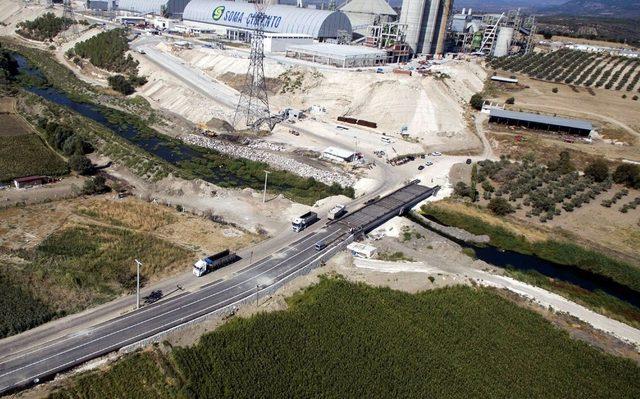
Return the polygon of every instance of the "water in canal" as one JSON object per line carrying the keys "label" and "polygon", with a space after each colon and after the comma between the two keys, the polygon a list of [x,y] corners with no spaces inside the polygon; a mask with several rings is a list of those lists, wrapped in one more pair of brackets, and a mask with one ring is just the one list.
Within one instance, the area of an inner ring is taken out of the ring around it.
{"label": "water in canal", "polygon": [[[547,277],[566,282],[590,291],[602,291],[640,309],[640,293],[639,293],[608,278],[571,266],[560,265],[542,259],[533,255],[526,255],[511,251],[504,251],[491,246],[476,246],[451,237],[447,237],[464,247],[473,249],[478,259],[498,267],[524,271],[535,271]],[[165,142],[154,136],[149,137],[140,133],[135,126],[124,124],[117,124],[110,122],[101,109],[93,105],[75,101],[63,92],[54,88],[30,86],[27,89],[45,99],[70,109],[102,125],[150,153],[155,155],[173,164],[183,161],[202,157],[199,153],[184,144],[172,142],[170,148]],[[211,176],[204,179],[213,183],[234,181],[238,178],[221,168],[212,172]],[[30,66],[25,58],[18,54],[14,54],[21,71],[31,76],[42,76],[38,70]]]}
{"label": "water in canal", "polygon": [[[202,155],[185,144],[175,140],[169,142],[158,137],[142,134],[135,126],[125,123],[115,123],[110,121],[102,108],[92,104],[75,101],[62,91],[52,87],[31,85],[26,87],[27,90],[47,100],[72,110],[100,124],[139,147],[152,154],[174,165],[178,165],[182,161],[200,159]],[[241,185],[241,181],[234,175],[222,168],[211,169],[211,174],[202,178],[212,183],[228,186],[230,182],[234,185]],[[19,66],[19,71],[35,78],[41,78],[46,81],[40,71],[29,64],[25,57],[15,53],[13,54]]]}
{"label": "water in canal", "polygon": [[[514,251],[504,250],[491,246],[477,246],[447,235],[424,226],[426,228],[455,242],[464,248],[469,248],[473,250],[477,258],[487,263],[501,268],[529,272],[534,271],[553,279],[569,283],[592,292],[600,291],[617,298],[640,309],[640,293],[609,278],[569,265],[562,265],[542,259],[534,255],[522,254]],[[432,221],[443,224],[432,217],[424,216]]]}

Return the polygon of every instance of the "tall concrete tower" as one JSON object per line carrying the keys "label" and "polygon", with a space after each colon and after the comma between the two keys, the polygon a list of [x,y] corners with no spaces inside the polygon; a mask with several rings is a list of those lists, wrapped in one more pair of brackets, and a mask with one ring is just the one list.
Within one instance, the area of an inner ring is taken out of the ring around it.
{"label": "tall concrete tower", "polygon": [[415,55],[422,54],[442,54],[447,22],[451,8],[452,0],[404,0],[402,6],[399,23],[408,25],[407,32],[406,41],[413,51]]}

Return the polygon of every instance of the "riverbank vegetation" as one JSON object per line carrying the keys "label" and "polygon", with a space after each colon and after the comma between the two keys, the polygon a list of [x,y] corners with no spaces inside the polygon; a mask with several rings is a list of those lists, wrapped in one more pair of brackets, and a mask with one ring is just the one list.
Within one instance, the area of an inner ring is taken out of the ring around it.
{"label": "riverbank vegetation", "polygon": [[54,13],[48,12],[38,17],[31,21],[23,21],[18,23],[16,31],[19,35],[32,40],[43,41],[52,39],[72,25],[74,22],[72,19],[64,17],[57,17]]}
{"label": "riverbank vegetation", "polygon": [[537,314],[514,304],[486,289],[457,287],[434,290],[412,295],[388,289],[350,283],[339,279],[322,279],[320,283],[288,299],[289,309],[231,321],[214,332],[202,337],[197,345],[187,348],[176,348],[168,354],[160,349],[153,349],[128,356],[106,372],[91,372],[75,377],[62,389],[53,393],[52,398],[90,397],[99,398],[146,396],[166,398],[187,397],[416,397],[467,398],[470,392],[484,398],[517,397],[563,398],[567,396],[635,398],[640,391],[640,368],[630,361],[604,354],[582,342],[571,339],[567,333],[554,327]]}
{"label": "riverbank vegetation", "polygon": [[535,255],[548,261],[562,265],[570,265],[610,279],[640,293],[640,268],[608,257],[604,254],[593,251],[556,237],[546,236],[541,240],[539,236],[534,240],[509,228],[507,224],[500,225],[491,223],[490,219],[477,217],[448,209],[435,203],[424,206],[420,209],[423,215],[433,218],[443,224],[460,228],[477,235],[487,235],[491,237],[490,245],[503,249],[529,255]]}
{"label": "riverbank vegetation", "polygon": [[[270,170],[269,183],[270,191],[282,194],[294,201],[310,204],[328,196],[341,194],[353,198],[354,192],[353,187],[342,187],[337,184],[329,186],[310,178],[303,178],[287,171],[273,170],[267,164],[242,158],[232,158],[213,150],[195,146],[189,146],[178,140],[159,133],[150,126],[155,119],[154,112],[130,112],[137,107],[130,99],[123,107],[127,112],[110,106],[98,105],[87,96],[89,88],[83,84],[77,82],[71,85],[54,83],[53,86],[65,92],[69,88],[74,93],[86,93],[79,95],[70,94],[70,99],[85,104],[90,104],[92,109],[99,112],[109,124],[108,128],[59,106],[30,95],[30,101],[39,103],[48,110],[43,113],[45,117],[57,120],[63,117],[67,126],[82,127],[85,137],[99,152],[128,167],[136,174],[150,180],[157,181],[171,173],[177,176],[191,179],[200,178],[224,187],[235,188],[251,187],[258,190],[263,188],[264,181],[264,170]],[[30,56],[38,60],[37,66],[46,64],[45,75],[49,80],[48,71],[54,72],[58,68],[44,60],[41,56],[27,51]],[[162,159],[153,154],[164,154]]]}

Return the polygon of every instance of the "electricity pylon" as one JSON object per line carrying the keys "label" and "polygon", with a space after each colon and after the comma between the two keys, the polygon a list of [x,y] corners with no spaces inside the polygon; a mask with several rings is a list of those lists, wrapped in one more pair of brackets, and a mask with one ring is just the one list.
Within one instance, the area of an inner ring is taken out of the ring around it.
{"label": "electricity pylon", "polygon": [[264,12],[264,4],[255,2],[256,12],[250,20],[250,24],[254,25],[254,29],[251,36],[251,42],[250,63],[245,78],[244,84],[242,88],[239,101],[234,116],[233,125],[237,127],[243,120],[251,130],[258,131],[261,125],[265,123],[269,124],[269,130],[273,129],[274,122],[270,116],[269,104],[264,69],[264,23],[266,19],[266,15]]}

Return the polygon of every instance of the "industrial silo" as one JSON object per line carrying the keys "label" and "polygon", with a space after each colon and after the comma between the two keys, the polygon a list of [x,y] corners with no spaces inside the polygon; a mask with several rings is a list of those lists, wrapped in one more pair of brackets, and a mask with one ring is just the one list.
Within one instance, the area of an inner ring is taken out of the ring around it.
{"label": "industrial silo", "polygon": [[399,23],[407,25],[406,42],[414,52],[418,51],[418,45],[420,37],[420,31],[422,26],[422,22],[426,0],[404,0],[402,4],[401,14]]}
{"label": "industrial silo", "polygon": [[508,27],[500,27],[497,35],[496,42],[493,53],[493,56],[498,57],[502,57],[508,55],[511,45],[514,34],[514,28]]}

